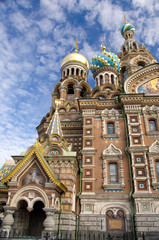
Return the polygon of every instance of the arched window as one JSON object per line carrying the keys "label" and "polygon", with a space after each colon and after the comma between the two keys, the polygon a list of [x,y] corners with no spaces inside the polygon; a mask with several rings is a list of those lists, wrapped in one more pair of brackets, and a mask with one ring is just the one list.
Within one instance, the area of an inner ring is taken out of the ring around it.
{"label": "arched window", "polygon": [[118,174],[117,163],[110,163],[109,166],[109,182],[112,183],[117,183],[118,181]]}
{"label": "arched window", "polygon": [[157,180],[159,183],[159,160],[157,161],[156,162],[156,170]]}
{"label": "arched window", "polygon": [[133,48],[136,49],[137,49],[136,43],[133,42]]}
{"label": "arched window", "polygon": [[107,126],[107,133],[110,134],[114,134],[115,132],[114,127],[114,123],[108,123]]}
{"label": "arched window", "polygon": [[67,69],[67,76],[69,76],[69,69]]}
{"label": "arched window", "polygon": [[84,96],[87,91],[87,90],[83,85],[80,95],[81,97],[85,97]]}
{"label": "arched window", "polygon": [[95,82],[96,80],[96,88],[98,85],[98,78],[96,78]]}
{"label": "arched window", "polygon": [[156,131],[157,130],[156,125],[156,124],[155,120],[149,120],[149,125],[150,131]]}
{"label": "arched window", "polygon": [[77,67],[76,72],[77,77],[79,74],[79,69]]}
{"label": "arched window", "polygon": [[122,72],[123,74],[123,80],[125,81],[127,79],[128,75],[128,73],[126,69],[124,68]]}
{"label": "arched window", "polygon": [[103,75],[100,75],[100,85],[104,84],[103,83]]}
{"label": "arched window", "polygon": [[138,69],[140,69],[144,68],[145,64],[143,62],[139,62],[138,65]]}
{"label": "arched window", "polygon": [[74,95],[74,91],[73,84],[68,84],[67,95],[67,99],[73,99]]}
{"label": "arched window", "polygon": [[83,70],[81,70],[81,77],[83,77]]}
{"label": "arched window", "polygon": [[114,76],[115,75],[111,74],[111,84],[114,84]]}
{"label": "arched window", "polygon": [[105,83],[109,83],[109,74],[106,73],[105,76]]}
{"label": "arched window", "polygon": [[71,71],[71,75],[74,75],[74,68],[72,68]]}

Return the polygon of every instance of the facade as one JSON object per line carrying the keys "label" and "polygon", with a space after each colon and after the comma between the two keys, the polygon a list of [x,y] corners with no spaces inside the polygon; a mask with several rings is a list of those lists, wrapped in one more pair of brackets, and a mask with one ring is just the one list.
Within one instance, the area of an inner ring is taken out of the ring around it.
{"label": "facade", "polygon": [[64,58],[61,65],[61,78],[57,83],[52,92],[52,105],[49,112],[43,118],[37,128],[38,138],[33,146],[29,147],[25,154],[13,156],[15,164],[6,162],[0,172],[1,180],[0,191],[1,211],[3,216],[2,234],[9,236],[33,236],[49,234],[52,239],[106,239],[106,237],[116,236],[121,239],[143,239],[143,234],[149,239],[158,239],[159,229],[159,105],[159,65],[154,57],[146,48],[144,44],[139,45],[133,37],[135,29],[132,25],[125,22],[121,32],[125,40],[121,48],[121,52],[117,55],[107,51],[103,41],[102,50],[93,58],[90,66],[95,82],[95,86],[93,90],[87,80],[89,64],[86,58],[77,51],[77,44],[75,51]]}

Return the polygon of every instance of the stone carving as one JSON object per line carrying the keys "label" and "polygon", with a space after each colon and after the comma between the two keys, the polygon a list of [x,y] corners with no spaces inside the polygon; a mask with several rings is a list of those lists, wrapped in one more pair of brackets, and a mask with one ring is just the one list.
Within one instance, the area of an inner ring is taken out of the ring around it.
{"label": "stone carving", "polygon": [[[109,110],[107,109],[103,110],[101,114],[102,120],[102,136],[105,137],[111,137],[111,135],[114,137],[119,137],[120,132],[119,125],[119,112],[115,109],[113,108]],[[113,124],[114,122],[114,129],[115,127],[114,131],[115,130],[114,134],[108,134],[107,131],[107,124],[111,121]]]}
{"label": "stone carving", "polygon": [[[104,190],[109,189],[120,189],[120,190],[124,188],[125,187],[124,180],[123,169],[122,154],[121,150],[117,148],[111,143],[106,149],[105,148],[102,155],[103,161],[103,186]],[[107,174],[109,167],[109,160],[114,161],[116,163],[118,163],[119,173],[119,179],[117,183],[113,184],[109,183],[108,177]]]}
{"label": "stone carving", "polygon": [[117,148],[111,143],[108,148],[104,149],[103,154],[103,156],[107,155],[111,156],[109,155],[116,155],[121,156],[122,154],[121,150]]}
{"label": "stone carving", "polygon": [[159,141],[157,140],[153,143],[152,144],[149,149],[149,152],[154,153],[159,153]]}

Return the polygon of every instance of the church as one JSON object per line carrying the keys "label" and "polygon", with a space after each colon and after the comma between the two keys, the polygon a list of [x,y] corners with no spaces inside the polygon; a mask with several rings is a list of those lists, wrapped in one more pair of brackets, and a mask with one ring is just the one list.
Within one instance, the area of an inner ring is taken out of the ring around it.
{"label": "church", "polygon": [[[158,239],[159,231],[159,64],[153,55],[149,52],[144,44],[139,45],[134,36],[135,28],[125,20],[125,23],[121,29],[121,34],[124,39],[121,51],[118,56],[107,50],[103,39],[102,49],[92,58],[90,66],[87,59],[78,52],[77,41],[75,51],[64,58],[61,64],[61,78],[56,84],[52,92],[52,104],[49,111],[42,119],[37,127],[38,137],[33,145],[28,148],[25,153],[13,156],[14,162],[6,161],[0,172],[0,210],[3,221],[1,231],[1,236],[6,236],[11,238],[24,236],[44,239],[99,240],[116,238],[117,239],[139,240],[144,239]],[[89,70],[92,72],[95,83],[95,89],[91,88],[87,78]]]}

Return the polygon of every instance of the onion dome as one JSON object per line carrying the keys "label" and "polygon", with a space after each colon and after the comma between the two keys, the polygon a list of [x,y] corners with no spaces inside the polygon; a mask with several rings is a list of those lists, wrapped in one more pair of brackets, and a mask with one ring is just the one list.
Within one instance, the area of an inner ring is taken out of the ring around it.
{"label": "onion dome", "polygon": [[125,33],[129,31],[131,31],[134,35],[135,30],[134,26],[132,24],[128,23],[127,24],[126,17],[127,16],[124,16],[125,22],[126,23],[122,26],[121,31],[122,36],[124,37]]}
{"label": "onion dome", "polygon": [[88,61],[83,55],[78,53],[77,40],[76,41],[76,45],[75,52],[67,55],[63,60],[61,64],[61,69],[66,63],[73,62],[78,62],[84,64],[89,70],[89,65]]}
{"label": "onion dome", "polygon": [[125,23],[121,29],[121,33],[123,37],[124,35],[124,33],[131,30],[134,34],[135,30],[135,29],[133,25],[128,23],[126,23],[126,25]]}
{"label": "onion dome", "polygon": [[120,71],[120,61],[117,55],[116,55],[113,53],[104,51],[106,50],[106,48],[103,43],[102,50],[102,51],[98,53],[95,57],[92,58],[92,63],[90,67],[90,69],[92,73],[92,74],[99,68],[105,66],[110,66],[114,68],[118,71]]}

